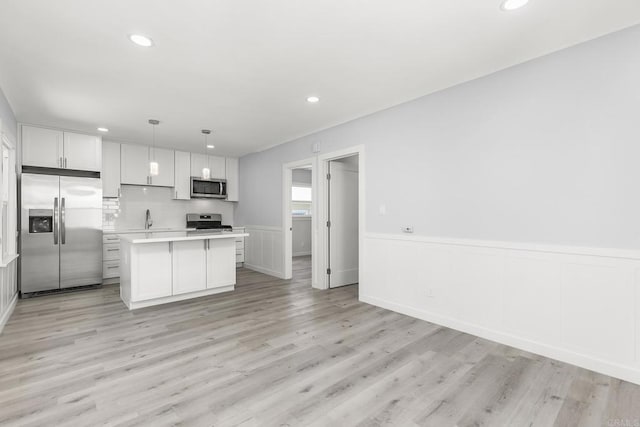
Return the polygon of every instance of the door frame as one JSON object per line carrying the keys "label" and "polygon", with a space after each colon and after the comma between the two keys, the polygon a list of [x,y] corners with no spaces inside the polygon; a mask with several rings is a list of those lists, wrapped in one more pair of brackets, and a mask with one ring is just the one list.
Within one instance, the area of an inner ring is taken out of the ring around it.
{"label": "door frame", "polygon": [[292,238],[291,229],[292,225],[291,208],[292,169],[312,165],[312,287],[324,290],[329,289],[326,271],[329,262],[328,257],[328,242],[326,230],[326,223],[328,216],[326,175],[329,169],[329,161],[357,155],[359,156],[358,165],[359,172],[358,191],[359,202],[358,209],[358,240],[359,253],[358,257],[359,283],[362,283],[364,262],[365,206],[365,145],[358,145],[292,162],[285,163],[282,167],[282,201],[283,273],[284,279],[292,279]]}
{"label": "door frame", "polygon": [[293,169],[311,165],[312,169],[312,210],[311,227],[312,233],[311,240],[312,262],[312,286],[316,287],[314,284],[317,276],[316,271],[317,261],[313,255],[317,253],[315,231],[317,227],[317,206],[316,201],[318,196],[317,191],[317,180],[316,176],[317,164],[317,157],[309,158],[283,164],[282,175],[283,179],[282,196],[282,225],[283,247],[283,278],[287,280],[292,278],[292,267],[293,247],[292,243],[291,188],[293,183],[292,174]]}
{"label": "door frame", "polygon": [[319,262],[318,270],[317,289],[329,289],[329,281],[326,272],[329,265],[329,259],[328,255],[329,243],[328,234],[326,225],[328,220],[329,213],[328,198],[328,188],[326,176],[329,172],[329,162],[333,160],[337,160],[355,155],[358,155],[358,259],[359,283],[362,283],[362,275],[364,263],[365,206],[365,150],[364,145],[359,145],[347,148],[320,155],[318,157],[318,195],[316,204],[318,209],[318,224],[319,241],[317,254],[321,254],[321,256],[316,256]]}

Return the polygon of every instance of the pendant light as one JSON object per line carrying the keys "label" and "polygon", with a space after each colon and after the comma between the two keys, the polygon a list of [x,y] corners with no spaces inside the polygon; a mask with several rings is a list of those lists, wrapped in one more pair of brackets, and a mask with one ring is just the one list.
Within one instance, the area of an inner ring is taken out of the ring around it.
{"label": "pendant light", "polygon": [[[205,158],[208,159],[207,155],[207,151],[208,145],[207,140],[208,136],[211,132],[212,131],[208,129],[204,129],[201,131],[204,136],[204,150]],[[210,179],[211,175],[211,172],[207,164],[202,169],[201,175],[202,179]]]}
{"label": "pendant light", "polygon": [[159,173],[159,165],[155,158],[155,126],[161,123],[157,120],[153,119],[149,119],[148,122],[152,125],[153,133],[153,144],[151,153],[150,157],[149,168],[149,176],[157,176]]}

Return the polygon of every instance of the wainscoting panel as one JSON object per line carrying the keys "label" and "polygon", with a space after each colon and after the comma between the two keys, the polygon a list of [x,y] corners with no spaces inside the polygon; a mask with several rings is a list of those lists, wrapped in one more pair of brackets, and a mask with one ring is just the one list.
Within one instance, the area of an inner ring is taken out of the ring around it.
{"label": "wainscoting panel", "polygon": [[18,294],[17,289],[17,257],[9,262],[6,266],[0,268],[0,333],[1,333],[13,310],[17,301]]}
{"label": "wainscoting panel", "polygon": [[284,266],[282,232],[281,228],[277,227],[259,226],[245,226],[249,236],[245,238],[245,267],[260,272],[280,278],[284,278]]}
{"label": "wainscoting panel", "polygon": [[640,252],[589,248],[580,248],[432,238],[368,233],[365,237],[364,271],[360,286],[360,299],[366,302],[522,349],[640,384],[640,295]]}

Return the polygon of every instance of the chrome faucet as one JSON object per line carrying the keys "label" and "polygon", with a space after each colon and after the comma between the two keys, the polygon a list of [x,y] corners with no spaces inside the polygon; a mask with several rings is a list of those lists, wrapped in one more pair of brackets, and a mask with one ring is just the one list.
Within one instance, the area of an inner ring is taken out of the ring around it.
{"label": "chrome faucet", "polygon": [[146,210],[145,219],[145,229],[150,229],[150,228],[153,224],[153,222],[151,218],[150,211],[149,209]]}

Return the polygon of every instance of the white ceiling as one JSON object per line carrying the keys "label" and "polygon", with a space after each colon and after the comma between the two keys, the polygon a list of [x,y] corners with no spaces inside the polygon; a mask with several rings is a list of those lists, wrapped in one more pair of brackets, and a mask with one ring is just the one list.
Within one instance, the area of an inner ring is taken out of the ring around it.
{"label": "white ceiling", "polygon": [[[640,0],[531,0],[529,5],[515,12],[501,12],[499,0],[172,0],[0,0],[0,84],[20,121],[94,132],[98,125],[110,128],[109,139],[146,143],[152,138],[147,119],[158,118],[157,144],[194,151],[203,149],[200,128],[211,128],[215,152],[225,155],[240,155],[269,147],[421,96],[640,22]],[[126,35],[139,32],[151,36],[157,45],[148,49],[131,44]],[[317,94],[322,101],[308,105],[305,98]]]}

